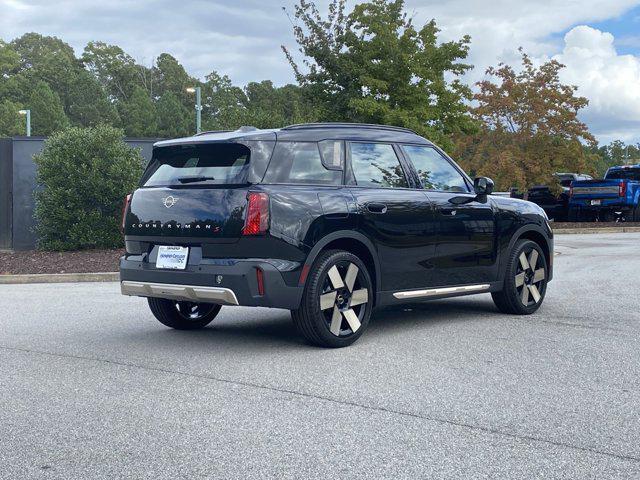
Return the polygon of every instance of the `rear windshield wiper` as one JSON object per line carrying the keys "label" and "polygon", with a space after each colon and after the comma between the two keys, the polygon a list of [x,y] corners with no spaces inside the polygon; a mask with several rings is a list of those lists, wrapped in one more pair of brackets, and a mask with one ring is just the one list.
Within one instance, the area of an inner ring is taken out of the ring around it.
{"label": "rear windshield wiper", "polygon": [[204,181],[215,180],[215,178],[210,176],[185,176],[183,177],[178,177],[177,180],[181,183],[192,183]]}

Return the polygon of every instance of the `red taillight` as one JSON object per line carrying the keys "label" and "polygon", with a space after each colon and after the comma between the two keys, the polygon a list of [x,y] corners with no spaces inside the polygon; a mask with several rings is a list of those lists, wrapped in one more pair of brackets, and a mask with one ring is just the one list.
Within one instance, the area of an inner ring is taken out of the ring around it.
{"label": "red taillight", "polygon": [[250,192],[247,198],[248,200],[247,213],[244,226],[242,232],[243,235],[257,235],[266,233],[269,225],[269,196],[265,193]]}
{"label": "red taillight", "polygon": [[264,277],[263,270],[259,268],[256,268],[256,276],[258,291],[259,296],[264,296],[265,291],[264,286]]}
{"label": "red taillight", "polygon": [[128,194],[125,199],[123,206],[122,212],[122,216],[121,229],[123,233],[125,228],[125,223],[127,211],[130,203],[131,198],[132,194]]}
{"label": "red taillight", "polygon": [[619,185],[619,196],[622,197],[626,195],[626,189],[627,185],[625,181],[622,181]]}

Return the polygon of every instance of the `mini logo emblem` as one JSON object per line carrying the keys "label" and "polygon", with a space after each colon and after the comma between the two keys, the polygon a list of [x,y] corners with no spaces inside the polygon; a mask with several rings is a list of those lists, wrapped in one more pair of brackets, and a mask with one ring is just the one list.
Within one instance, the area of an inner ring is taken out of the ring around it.
{"label": "mini logo emblem", "polygon": [[176,204],[178,200],[178,198],[171,196],[169,196],[163,199],[163,203],[166,208],[170,208]]}

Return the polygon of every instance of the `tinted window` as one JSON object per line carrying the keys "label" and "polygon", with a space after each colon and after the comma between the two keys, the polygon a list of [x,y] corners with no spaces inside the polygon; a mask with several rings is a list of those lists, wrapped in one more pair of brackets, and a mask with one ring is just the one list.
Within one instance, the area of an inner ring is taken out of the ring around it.
{"label": "tinted window", "polygon": [[236,184],[245,182],[250,156],[250,149],[242,144],[222,143],[211,143],[213,144],[181,145],[154,148],[153,157],[143,179],[143,186],[168,186],[172,185],[209,183],[220,184]]}
{"label": "tinted window", "polygon": [[413,164],[424,188],[432,190],[460,192],[468,192],[469,188],[464,178],[453,166],[449,161],[433,148],[416,146],[402,146],[403,150]]}
{"label": "tinted window", "polygon": [[343,170],[344,161],[343,146],[343,141],[325,140],[318,143],[321,152],[323,164],[327,169],[338,170]]}
{"label": "tinted window", "polygon": [[391,188],[408,187],[404,173],[392,146],[387,144],[363,143],[350,143],[351,157],[351,164],[357,185],[366,186]]}
{"label": "tinted window", "polygon": [[323,165],[318,144],[314,142],[277,142],[273,156],[264,178],[264,183],[287,183],[341,185],[342,181],[342,171],[326,169]]}
{"label": "tinted window", "polygon": [[606,175],[604,179],[624,179],[631,180],[640,181],[640,168],[627,168],[621,169],[609,170]]}

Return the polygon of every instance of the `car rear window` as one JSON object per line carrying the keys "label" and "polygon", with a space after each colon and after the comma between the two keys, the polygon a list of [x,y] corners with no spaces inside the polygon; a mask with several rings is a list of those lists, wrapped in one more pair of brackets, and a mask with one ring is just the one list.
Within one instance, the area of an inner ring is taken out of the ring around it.
{"label": "car rear window", "polygon": [[246,145],[233,143],[212,143],[208,144],[178,145],[154,148],[153,157],[144,175],[142,185],[147,187],[152,186],[164,186],[214,184],[239,184],[246,183],[247,173],[251,151]]}
{"label": "car rear window", "polygon": [[631,180],[640,181],[640,168],[627,168],[621,169],[609,170],[606,175],[604,179],[624,179]]}

